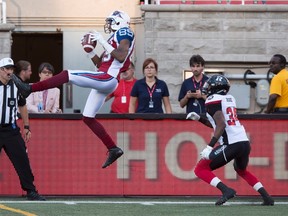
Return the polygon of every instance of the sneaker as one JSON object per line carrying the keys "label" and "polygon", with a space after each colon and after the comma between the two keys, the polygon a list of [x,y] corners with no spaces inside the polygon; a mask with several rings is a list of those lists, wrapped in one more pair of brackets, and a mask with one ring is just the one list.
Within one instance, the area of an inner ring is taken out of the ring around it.
{"label": "sneaker", "polygon": [[260,205],[267,206],[273,206],[274,205],[274,201],[272,197],[270,196],[266,196],[268,197],[263,197],[263,203]]}
{"label": "sneaker", "polygon": [[109,154],[105,162],[102,167],[103,168],[105,168],[109,166],[110,165],[120,157],[123,155],[123,152],[121,148],[117,147],[110,149],[108,151]]}
{"label": "sneaker", "polygon": [[215,205],[222,205],[227,201],[232,198],[236,196],[236,191],[234,189],[228,188],[223,194],[216,202]]}
{"label": "sneaker", "polygon": [[18,77],[14,74],[12,74],[12,78],[14,82],[17,87],[19,92],[22,96],[26,98],[31,94],[32,90],[30,85],[26,83],[25,83]]}
{"label": "sneaker", "polygon": [[37,191],[31,191],[27,193],[27,200],[41,201],[45,201],[46,199],[42,196],[40,194],[39,195]]}

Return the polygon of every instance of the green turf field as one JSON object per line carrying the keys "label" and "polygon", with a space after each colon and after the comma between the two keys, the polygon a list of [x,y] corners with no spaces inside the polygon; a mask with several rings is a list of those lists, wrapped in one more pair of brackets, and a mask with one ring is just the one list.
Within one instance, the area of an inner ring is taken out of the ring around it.
{"label": "green turf field", "polygon": [[6,198],[0,197],[0,215],[3,216],[61,216],[227,216],[268,216],[287,215],[288,203],[288,198],[280,197],[275,198],[275,206],[260,206],[261,200],[262,199],[253,197],[236,197],[226,203],[222,206],[215,206],[214,203],[218,197],[179,197],[130,197],[122,198],[100,197],[47,197],[47,201],[41,202],[26,201],[24,198]]}

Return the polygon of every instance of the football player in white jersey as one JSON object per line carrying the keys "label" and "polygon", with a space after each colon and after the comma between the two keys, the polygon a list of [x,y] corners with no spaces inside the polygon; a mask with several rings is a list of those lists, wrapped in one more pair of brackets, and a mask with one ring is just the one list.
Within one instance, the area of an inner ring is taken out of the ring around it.
{"label": "football player in white jersey", "polygon": [[110,165],[122,155],[123,153],[122,149],[116,146],[114,142],[103,126],[95,119],[97,113],[105,102],[105,98],[115,90],[118,84],[119,73],[126,71],[130,64],[130,58],[134,48],[134,43],[135,39],[134,34],[130,28],[130,17],[125,12],[116,10],[106,18],[104,27],[105,33],[111,33],[110,38],[106,41],[100,33],[96,31],[89,32],[92,41],[96,41],[103,46],[104,51],[101,55],[97,55],[93,50],[88,55],[97,67],[97,71],[69,70],[65,70],[47,80],[29,85],[24,83],[15,75],[12,77],[20,92],[25,98],[32,92],[41,91],[59,86],[70,81],[75,85],[92,89],[88,97],[83,113],[83,121],[101,140],[107,148],[109,153],[107,158],[102,167],[105,168]]}
{"label": "football player in white jersey", "polygon": [[[194,171],[195,175],[212,186],[217,188],[222,192],[222,196],[216,201],[215,205],[221,205],[236,195],[236,191],[233,189],[225,185],[212,171],[215,170],[234,160],[234,168],[238,175],[244,179],[255,190],[259,192],[263,199],[262,205],[274,205],[274,201],[256,177],[250,172],[247,169],[251,147],[244,128],[241,124],[237,117],[237,111],[235,98],[231,95],[227,94],[229,90],[230,86],[229,80],[222,75],[214,75],[204,84],[202,92],[208,96],[205,102],[206,116],[200,116],[196,113],[192,112],[187,115],[187,119],[196,120],[215,130],[211,140],[204,150],[200,153],[201,159],[197,164]],[[216,142],[221,144],[215,147]]]}

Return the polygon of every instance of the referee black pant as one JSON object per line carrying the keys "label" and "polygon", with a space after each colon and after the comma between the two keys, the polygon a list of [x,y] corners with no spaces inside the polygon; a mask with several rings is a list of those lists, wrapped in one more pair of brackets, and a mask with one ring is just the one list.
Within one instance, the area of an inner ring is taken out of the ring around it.
{"label": "referee black pant", "polygon": [[0,126],[0,150],[4,149],[8,157],[12,163],[17,173],[20,180],[21,188],[26,191],[35,191],[36,189],[34,183],[33,185],[34,179],[34,178],[30,165],[29,159],[27,154],[26,147],[24,140],[20,132],[20,128],[16,126],[12,127],[12,125],[8,126],[4,127]]}

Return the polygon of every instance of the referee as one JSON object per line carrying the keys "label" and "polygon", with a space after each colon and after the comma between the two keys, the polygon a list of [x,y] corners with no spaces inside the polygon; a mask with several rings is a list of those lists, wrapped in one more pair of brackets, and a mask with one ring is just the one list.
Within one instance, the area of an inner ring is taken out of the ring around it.
{"label": "referee", "polygon": [[[25,142],[28,142],[31,136],[31,132],[29,128],[29,122],[27,109],[26,104],[26,99],[25,99],[19,95],[17,88],[11,79],[13,73],[14,67],[14,61],[10,58],[4,58],[0,60],[0,152],[3,148],[13,165],[17,173],[20,180],[21,188],[27,192],[27,200],[34,200],[43,201],[46,199],[37,193],[34,183],[33,185],[34,177],[30,165],[29,159],[27,154]],[[17,124],[17,111],[18,107],[20,112],[24,126],[23,137],[20,132],[20,129]]]}

